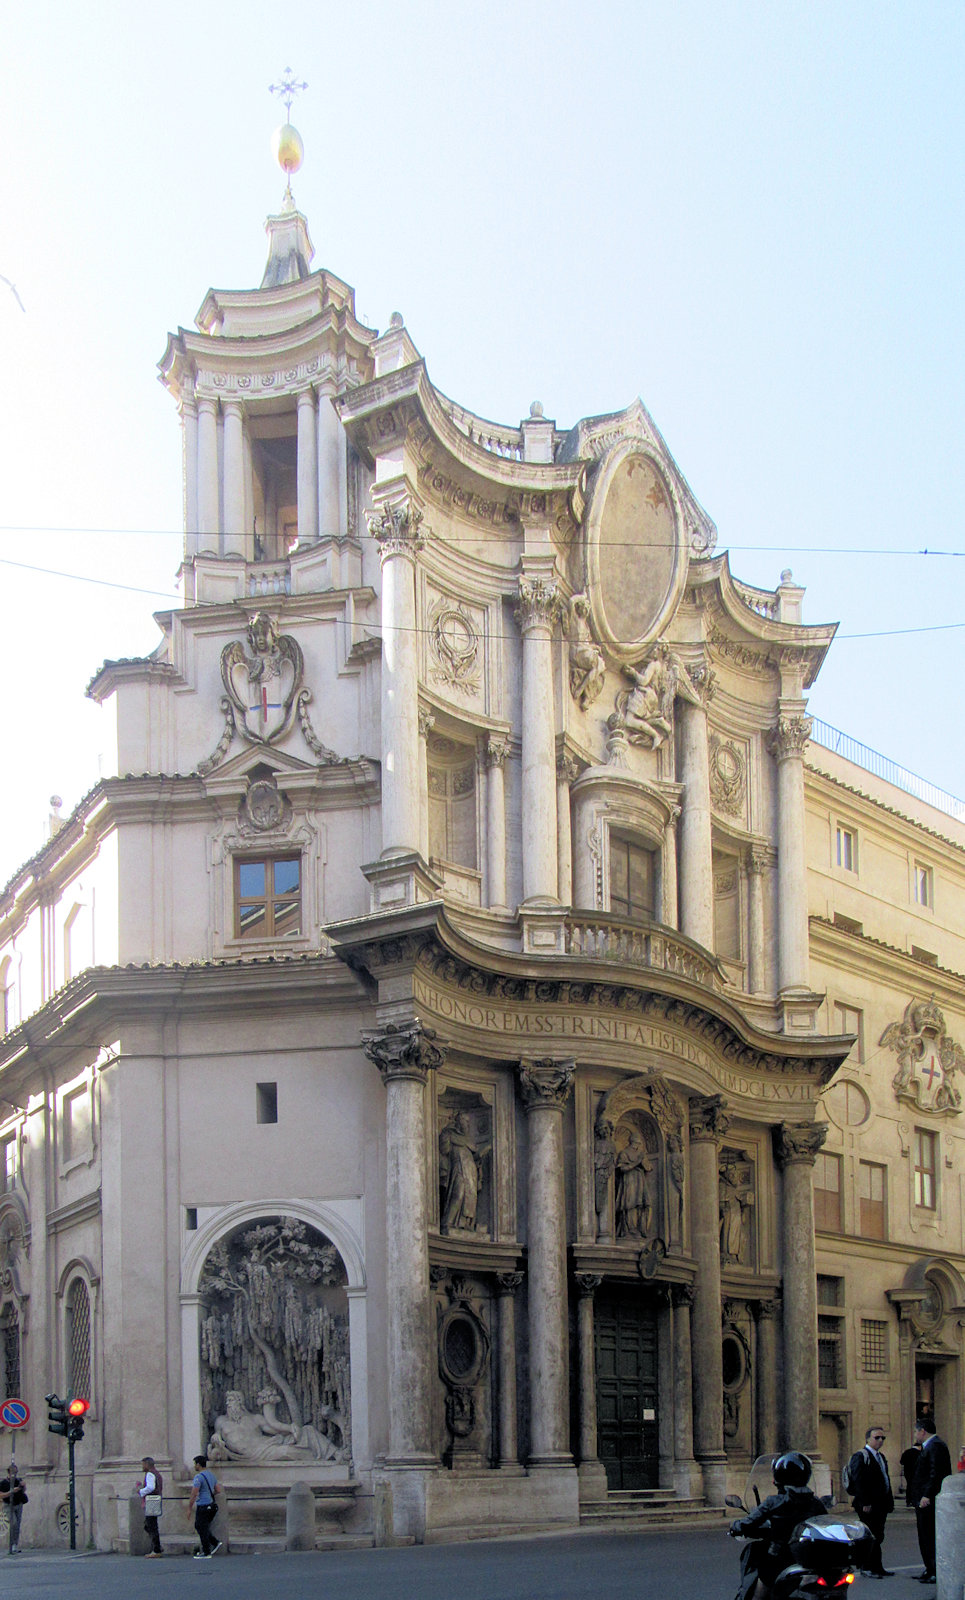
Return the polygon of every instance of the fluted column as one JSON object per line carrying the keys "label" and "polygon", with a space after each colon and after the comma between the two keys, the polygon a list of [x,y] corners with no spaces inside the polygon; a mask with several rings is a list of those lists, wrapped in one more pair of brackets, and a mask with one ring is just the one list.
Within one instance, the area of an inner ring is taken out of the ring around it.
{"label": "fluted column", "polygon": [[747,852],[746,865],[748,889],[748,993],[757,994],[764,992],[766,976],[764,930],[763,878],[768,864],[767,851],[751,847]]}
{"label": "fluted column", "polygon": [[499,907],[507,905],[506,856],[505,764],[509,754],[509,741],[490,734],[485,746],[487,831],[486,847],[487,853],[487,902],[490,907]]}
{"label": "fluted column", "polygon": [[198,538],[199,523],[198,514],[198,409],[194,396],[185,396],[180,403],[182,431],[183,512],[184,522],[184,552],[187,557],[197,553],[199,547]]}
{"label": "fluted column", "polygon": [[697,1266],[692,1323],[695,1452],[704,1472],[704,1492],[711,1504],[722,1504],[725,1491],[725,1458],[723,1440],[723,1384],[721,1322],[721,1279],[719,1229],[718,1144],[729,1124],[722,1096],[694,1097],[690,1102],[690,1187],[691,1247]]}
{"label": "fluted column", "polygon": [[809,990],[808,925],[804,788],[804,753],[812,728],[811,718],[801,715],[782,715],[768,742],[778,766],[778,892],[779,914],[778,944],[779,958],[778,991]]}
{"label": "fluted column", "polygon": [[555,759],[555,717],[553,691],[553,628],[561,608],[561,596],[556,583],[543,578],[522,576],[519,581],[519,603],[516,614],[522,633],[522,789],[523,899],[543,898],[554,900],[558,898],[556,766]]}
{"label": "fluted column", "polygon": [[198,401],[198,521],[201,549],[219,554],[220,513],[217,413],[217,402],[213,398],[203,397]]}
{"label": "fluted column", "polygon": [[497,1274],[498,1314],[498,1378],[499,1465],[502,1469],[518,1467],[516,1341],[515,1318],[515,1296],[523,1280],[522,1272],[511,1271]]}
{"label": "fluted column", "polygon": [[314,390],[310,388],[297,393],[297,436],[296,477],[298,538],[300,547],[317,539],[319,503],[316,406]]}
{"label": "fluted column", "polygon": [[696,1297],[693,1284],[676,1284],[671,1286],[671,1302],[673,1310],[673,1363],[674,1485],[678,1494],[688,1497],[695,1491],[696,1463],[694,1456],[691,1312]]}
{"label": "fluted column", "polygon": [[224,401],[223,405],[224,423],[224,554],[245,556],[245,508],[243,414],[241,403],[237,401]]}
{"label": "fluted column", "polygon": [[425,1462],[431,1451],[431,1353],[434,1330],[430,1327],[427,1228],[427,1152],[423,1094],[429,1073],[443,1063],[433,1032],[415,1021],[362,1035],[364,1054],[377,1065],[386,1087],[386,1169],[387,1233],[386,1247],[389,1455],[394,1464]]}
{"label": "fluted column", "polygon": [[558,896],[562,904],[572,906],[573,883],[572,829],[570,799],[570,786],[579,775],[579,764],[570,756],[562,754],[557,757],[557,872]]}
{"label": "fluted column", "polygon": [[784,1373],[785,1402],[784,1437],[788,1447],[811,1453],[817,1448],[818,1414],[817,1312],[812,1169],[827,1134],[827,1124],[794,1124],[784,1123],[775,1130],[775,1154],[783,1175],[783,1214],[782,1218]]}
{"label": "fluted column", "polygon": [[681,726],[680,754],[683,791],[680,830],[681,853],[680,874],[680,930],[710,950],[714,945],[711,810],[707,716],[704,703],[695,704],[681,698],[678,702]]}
{"label": "fluted column", "polygon": [[422,837],[419,784],[414,779],[419,758],[417,636],[416,631],[415,561],[426,540],[421,528],[422,513],[409,503],[402,506],[386,506],[369,520],[369,530],[379,544],[382,573],[381,742],[382,857],[419,850]]}
{"label": "fluted column", "polygon": [[779,1433],[778,1398],[778,1365],[777,1320],[780,1308],[780,1301],[775,1297],[753,1303],[757,1331],[756,1348],[756,1398],[758,1419],[756,1449],[757,1454],[773,1453],[778,1447]]}
{"label": "fluted column", "polygon": [[572,1459],[568,1449],[568,1405],[566,1230],[562,1112],[571,1089],[575,1068],[573,1061],[544,1060],[519,1063],[519,1087],[528,1122],[529,1149],[528,1156],[527,1207],[528,1321],[530,1378],[530,1466],[567,1465]]}

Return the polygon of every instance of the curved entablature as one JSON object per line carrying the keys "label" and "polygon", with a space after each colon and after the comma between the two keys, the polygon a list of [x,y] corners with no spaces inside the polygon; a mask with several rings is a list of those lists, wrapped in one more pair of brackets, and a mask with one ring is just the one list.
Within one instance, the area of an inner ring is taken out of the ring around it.
{"label": "curved entablature", "polygon": [[792,663],[801,671],[803,687],[809,688],[815,680],[837,630],[838,624],[805,624],[800,621],[800,602],[804,591],[790,580],[790,574],[782,575],[782,582],[775,592],[755,589],[736,580],[731,573],[727,552],[711,560],[692,563],[688,576],[688,595],[698,599],[707,620],[707,641],[713,654],[739,669],[756,670],[766,666],[778,671]]}

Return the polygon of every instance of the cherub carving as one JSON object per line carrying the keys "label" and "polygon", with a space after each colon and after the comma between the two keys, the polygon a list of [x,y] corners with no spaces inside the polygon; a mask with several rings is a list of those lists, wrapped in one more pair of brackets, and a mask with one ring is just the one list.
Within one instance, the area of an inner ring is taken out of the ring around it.
{"label": "cherub carving", "polygon": [[266,612],[258,612],[249,622],[247,634],[251,655],[238,640],[226,646],[221,655],[222,680],[234,710],[238,730],[252,743],[271,744],[281,737],[292,727],[298,708],[298,691],[305,667],[301,648],[292,636],[277,634],[274,623]]}
{"label": "cherub carving", "polygon": [[926,1111],[958,1111],[961,1106],[961,1094],[951,1080],[951,1075],[965,1069],[965,1053],[960,1045],[947,1036],[945,1020],[941,1010],[932,998],[927,1001],[910,1000],[901,1022],[893,1022],[882,1032],[879,1044],[895,1051],[898,1058],[898,1072],[893,1081],[894,1090],[899,1097]]}
{"label": "cherub carving", "polygon": [[591,636],[588,619],[590,610],[588,596],[582,593],[572,597],[569,608],[569,661],[571,694],[584,712],[596,700],[604,687],[606,670],[602,652]]}
{"label": "cherub carving", "polygon": [[701,704],[700,698],[680,660],[664,641],[657,641],[643,665],[643,670],[626,664],[623,669],[632,686],[617,693],[616,708],[607,721],[611,731],[624,730],[630,742],[654,750],[667,740],[672,731],[674,702],[678,694],[694,705]]}

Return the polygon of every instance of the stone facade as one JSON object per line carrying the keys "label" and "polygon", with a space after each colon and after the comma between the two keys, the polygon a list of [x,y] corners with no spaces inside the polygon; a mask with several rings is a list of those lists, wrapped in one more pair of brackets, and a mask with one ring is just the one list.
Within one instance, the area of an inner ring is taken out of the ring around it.
{"label": "stone facade", "polygon": [[66,1466],[41,1422],[44,1391],[70,1388],[93,1401],[80,1461],[82,1533],[106,1548],[127,1537],[117,1500],[146,1451],[176,1480],[204,1446],[239,1507],[311,1482],[331,1535],[367,1537],[388,1515],[398,1536],[571,1523],[615,1489],[656,1488],[719,1505],[756,1453],[791,1444],[838,1464],[871,1415],[907,1435],[917,1392],[952,1435],[961,1413],[962,1222],[959,1072],[965,1035],[965,828],[812,743],[806,698],[835,630],[802,622],[802,592],[787,573],[773,593],[741,584],[643,404],[561,430],[535,406],[517,429],[486,423],[438,392],[399,317],[379,336],[355,319],[353,290],[312,263],[306,221],[290,209],[269,221],[270,259],[261,290],[207,295],[196,325],[170,338],[160,372],[180,411],[184,448],[183,606],[158,617],[162,639],[149,659],[105,662],[88,690],[116,715],[117,762],[0,899],[4,1185],[0,1203],[4,1383],[35,1408],[17,1455],[32,1477],[33,1537],[58,1524]]}

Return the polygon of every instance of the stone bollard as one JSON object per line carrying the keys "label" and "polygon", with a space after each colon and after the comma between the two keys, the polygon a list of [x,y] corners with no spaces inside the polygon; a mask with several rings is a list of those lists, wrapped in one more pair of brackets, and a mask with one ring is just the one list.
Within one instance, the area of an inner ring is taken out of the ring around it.
{"label": "stone bollard", "polygon": [[315,1543],[315,1499],[311,1486],[306,1482],[300,1481],[293,1484],[286,1497],[286,1551],[314,1551]]}
{"label": "stone bollard", "polygon": [[109,1553],[116,1549],[119,1535],[118,1519],[119,1499],[113,1485],[100,1479],[95,1479],[93,1489],[93,1539],[98,1552]]}
{"label": "stone bollard", "polygon": [[965,1474],[953,1473],[944,1480],[935,1502],[936,1518],[936,1552],[937,1600],[963,1600],[963,1587],[965,1583]]}
{"label": "stone bollard", "polygon": [[144,1528],[144,1514],[143,1503],[139,1495],[135,1493],[128,1498],[128,1547],[130,1556],[146,1556],[151,1549],[151,1541]]}
{"label": "stone bollard", "polygon": [[392,1484],[388,1482],[382,1481],[374,1484],[374,1542],[376,1547],[391,1547],[394,1543],[394,1520]]}

